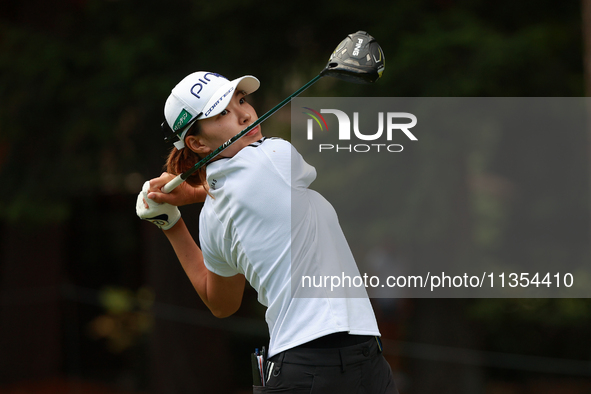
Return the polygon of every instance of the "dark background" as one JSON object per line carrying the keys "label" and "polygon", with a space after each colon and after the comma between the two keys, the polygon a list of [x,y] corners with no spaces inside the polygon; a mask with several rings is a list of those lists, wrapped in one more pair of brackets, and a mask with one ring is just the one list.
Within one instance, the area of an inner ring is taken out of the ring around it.
{"label": "dark background", "polygon": [[[333,49],[347,34],[364,29],[377,38],[386,55],[386,70],[381,81],[368,87],[323,79],[303,94],[311,96],[439,97],[547,97],[589,95],[586,67],[589,9],[585,1],[431,0],[384,2],[333,1],[306,3],[238,0],[202,1],[71,0],[55,1],[2,1],[0,12],[0,393],[248,393],[250,384],[249,352],[268,341],[263,311],[250,288],[236,317],[215,320],[200,302],[163,235],[153,225],[139,220],[134,213],[135,200],[143,181],[159,174],[168,149],[160,134],[163,104],[172,87],[188,73],[199,70],[216,71],[232,79],[245,74],[255,74],[263,84],[251,101],[261,115],[319,73]],[[439,152],[454,148],[442,177],[426,154],[420,165],[422,184],[409,178],[400,186],[406,193],[407,215],[391,225],[399,239],[383,239],[384,249],[404,245],[414,260],[441,259],[443,265],[475,250],[499,259],[519,251],[523,259],[549,258],[558,268],[563,260],[590,262],[589,132],[544,135],[525,129],[518,135],[493,134],[490,146],[471,146],[460,133],[440,139]],[[591,302],[587,299],[403,299],[391,304],[373,299],[386,346],[386,355],[394,370],[401,393],[591,393]],[[289,138],[289,107],[270,118],[263,127],[265,134]],[[198,206],[183,208],[183,215],[196,236]],[[420,226],[433,214],[445,227]],[[485,176],[472,179],[475,164]],[[427,187],[440,190],[437,196],[425,194]],[[476,237],[496,231],[494,237]]]}

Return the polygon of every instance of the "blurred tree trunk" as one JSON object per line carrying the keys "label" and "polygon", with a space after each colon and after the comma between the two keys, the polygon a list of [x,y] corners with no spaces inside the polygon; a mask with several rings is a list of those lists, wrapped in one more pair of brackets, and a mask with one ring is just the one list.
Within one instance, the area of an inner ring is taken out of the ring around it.
{"label": "blurred tree trunk", "polygon": [[[585,88],[584,92],[586,97],[591,97],[591,0],[582,0],[582,4],[581,8],[582,12],[583,54],[584,80]],[[588,146],[589,168],[591,174],[591,122],[588,121]],[[590,108],[588,113],[591,114],[591,108]],[[591,118],[589,114],[588,118]],[[590,183],[591,185],[591,178]]]}
{"label": "blurred tree trunk", "polygon": [[[457,152],[448,155],[444,163],[450,174],[458,174],[454,179],[446,179],[439,189],[450,196],[446,209],[453,213],[453,219],[447,223],[447,232],[439,236],[438,240],[424,245],[419,245],[414,257],[417,261],[429,261],[431,266],[439,265],[446,272],[457,266],[459,261],[468,260],[472,249],[471,230],[471,221],[468,184],[468,172],[466,162],[467,149],[460,139],[456,141]],[[480,344],[477,335],[466,316],[466,307],[470,300],[463,298],[424,298],[415,300],[413,316],[408,340],[413,342],[459,349],[478,349]],[[411,364],[411,379],[409,392],[415,394],[437,393],[442,394],[476,394],[485,392],[482,368],[476,360],[466,360],[462,363],[452,362],[448,359],[458,359],[451,349],[445,360],[434,358],[429,360],[421,359],[414,359]]]}
{"label": "blurred tree trunk", "polygon": [[4,383],[51,378],[60,374],[62,369],[60,289],[64,246],[64,228],[58,224],[32,229],[12,224],[2,229],[0,249],[0,382]]}
{"label": "blurred tree trunk", "polygon": [[[584,88],[585,87],[584,91],[585,97],[591,97],[591,0],[581,0],[582,23],[583,45]],[[588,167],[589,169],[589,174],[591,174],[591,105],[588,110],[587,120],[588,136],[588,150],[587,148],[589,163]],[[591,190],[591,176],[589,178],[590,192]],[[591,222],[591,217],[588,218]]]}
{"label": "blurred tree trunk", "polygon": [[[236,372],[231,362],[228,334],[220,330],[197,325],[184,321],[183,316],[175,316],[175,310],[168,310],[165,317],[156,315],[154,329],[151,335],[149,349],[150,356],[149,375],[150,392],[168,394],[197,393],[230,393],[236,383],[234,377]],[[146,222],[143,227],[142,236],[146,254],[147,272],[147,283],[155,290],[156,302],[175,306],[194,310],[198,313],[208,311],[191,285],[165,236],[152,225]],[[193,205],[183,208],[184,219],[190,229],[196,228],[198,213]],[[192,233],[193,237],[198,240],[198,234]]]}

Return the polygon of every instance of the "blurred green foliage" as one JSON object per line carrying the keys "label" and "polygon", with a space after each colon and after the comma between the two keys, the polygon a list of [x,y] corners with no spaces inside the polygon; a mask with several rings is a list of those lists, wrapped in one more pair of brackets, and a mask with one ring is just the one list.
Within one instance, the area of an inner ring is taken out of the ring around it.
{"label": "blurred green foliage", "polygon": [[107,347],[112,353],[120,353],[139,343],[152,328],[154,318],[150,311],[153,305],[155,296],[152,289],[143,287],[134,292],[127,288],[107,286],[99,292],[99,301],[104,309],[104,313],[95,317],[92,321],[88,323],[87,332],[92,339],[106,341]]}
{"label": "blurred green foliage", "polygon": [[[325,80],[313,87],[310,94],[364,96],[575,96],[583,94],[580,13],[577,2],[441,1],[375,2],[332,1],[315,4],[314,12],[299,4],[264,1],[224,1],[212,3],[177,0],[164,4],[159,1],[105,1],[67,2],[52,9],[30,0],[17,7],[0,24],[0,162],[2,185],[7,192],[0,197],[4,209],[0,214],[5,220],[44,223],[64,220],[70,213],[69,199],[73,196],[136,191],[140,178],[157,174],[167,149],[161,141],[159,131],[163,103],[171,87],[187,73],[200,69],[216,70],[231,77],[246,73],[257,75],[264,84],[253,100],[259,111],[265,111],[321,70],[335,45],[347,34],[363,28],[376,37],[386,52],[386,70],[383,80],[374,86],[360,86]],[[270,120],[270,127],[281,133],[282,122]]]}

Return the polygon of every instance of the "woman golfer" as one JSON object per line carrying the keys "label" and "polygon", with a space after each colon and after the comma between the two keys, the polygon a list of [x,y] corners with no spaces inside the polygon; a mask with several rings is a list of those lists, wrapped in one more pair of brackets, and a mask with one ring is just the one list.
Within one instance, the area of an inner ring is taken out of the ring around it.
{"label": "woman golfer", "polygon": [[[257,292],[259,302],[267,307],[266,316],[270,337],[264,387],[254,386],[254,393],[397,393],[390,368],[381,351],[380,335],[370,302],[364,290],[362,296],[343,290],[336,298],[329,287],[320,288],[302,285],[302,278],[322,277],[328,267],[338,275],[359,272],[332,207],[320,194],[308,188],[316,176],[315,169],[307,163],[288,141],[262,137],[260,125],[234,143],[170,194],[161,193],[161,188],[176,175],[185,171],[256,120],[258,115],[244,97],[258,89],[259,81],[250,75],[230,81],[217,73],[197,72],[187,76],[173,89],[165,105],[166,122],[179,138],[167,161],[167,172],[147,182],[138,198],[137,215],[162,228],[199,296],[216,317],[227,317],[236,312],[241,304],[246,279]],[[204,201],[199,226],[200,247],[195,243],[183,221],[177,206]]]}

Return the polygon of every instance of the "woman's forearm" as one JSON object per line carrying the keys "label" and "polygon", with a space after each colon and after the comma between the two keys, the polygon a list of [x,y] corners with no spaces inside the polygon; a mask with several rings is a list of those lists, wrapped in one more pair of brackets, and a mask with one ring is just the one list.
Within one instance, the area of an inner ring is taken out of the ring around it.
{"label": "woman's forearm", "polygon": [[206,297],[207,293],[207,277],[208,271],[204,264],[203,259],[202,251],[196,243],[187,228],[182,218],[171,229],[163,231],[167,237],[171,244],[185,272],[189,278],[195,289],[202,299],[207,303]]}
{"label": "woman's forearm", "polygon": [[227,317],[234,313],[239,307],[241,303],[245,282],[244,275],[236,275],[232,277],[221,277],[209,271],[205,266],[202,251],[196,243],[187,228],[182,218],[170,229],[164,231],[172,246],[184,270],[198,294],[205,304],[212,312],[216,317]]}

